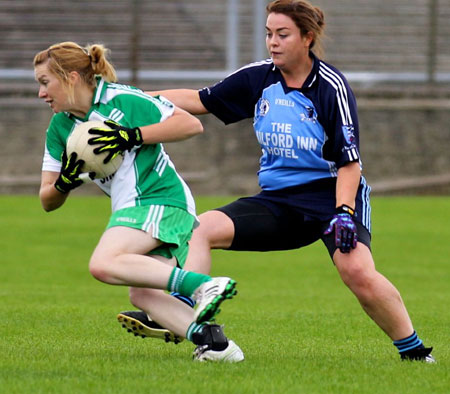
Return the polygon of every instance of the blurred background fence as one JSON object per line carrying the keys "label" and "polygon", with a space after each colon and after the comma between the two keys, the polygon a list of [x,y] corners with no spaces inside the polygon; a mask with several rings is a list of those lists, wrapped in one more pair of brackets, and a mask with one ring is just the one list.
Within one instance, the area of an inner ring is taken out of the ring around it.
{"label": "blurred background fence", "polygon": [[[112,50],[112,62],[119,72],[120,82],[133,84],[147,90],[179,87],[200,88],[213,83],[244,64],[265,58],[264,33],[266,0],[222,0],[108,1],[100,0],[56,1],[44,0],[12,1],[0,0],[0,134],[2,149],[0,172],[0,193],[34,192],[38,189],[45,130],[52,112],[37,99],[37,85],[34,81],[32,62],[35,53],[54,43],[69,40],[84,44],[100,42]],[[365,175],[377,193],[448,193],[450,186],[450,0],[317,0],[312,3],[322,8],[326,18],[325,60],[337,66],[348,78],[358,98],[361,132],[361,146]],[[166,148],[179,170],[186,178],[196,193],[219,194],[252,193],[257,191],[256,175],[260,150],[252,131],[251,120],[226,127],[210,115],[200,117],[205,127],[204,135],[181,143],[167,144]]]}

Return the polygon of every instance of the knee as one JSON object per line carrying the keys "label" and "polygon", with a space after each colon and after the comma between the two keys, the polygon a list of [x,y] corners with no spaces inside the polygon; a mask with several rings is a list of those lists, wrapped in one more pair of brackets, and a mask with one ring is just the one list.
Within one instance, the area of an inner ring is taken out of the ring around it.
{"label": "knee", "polygon": [[96,279],[102,282],[108,283],[111,275],[108,269],[108,265],[106,260],[94,255],[93,257],[92,255],[89,265],[89,270],[92,276]]}
{"label": "knee", "polygon": [[199,215],[200,225],[194,230],[190,244],[206,244],[213,249],[223,249],[229,247],[234,237],[234,223],[227,215],[220,211],[216,211],[212,210]]}
{"label": "knee", "polygon": [[210,212],[207,212],[199,216],[200,224],[194,230],[191,238],[191,242],[204,242],[211,243],[214,237],[212,229],[213,229],[212,225],[212,221],[208,214]]}
{"label": "knee", "polygon": [[129,290],[129,297],[130,301],[135,307],[140,308],[140,306],[145,296],[144,293],[145,289],[143,288],[139,288],[131,287]]}
{"label": "knee", "polygon": [[152,294],[155,290],[146,288],[142,288],[132,287],[129,290],[129,298],[132,305],[139,309],[148,309],[148,304],[150,300],[153,296],[153,294]]}
{"label": "knee", "polygon": [[374,271],[371,266],[366,265],[362,262],[354,261],[350,260],[346,264],[342,264],[339,268],[339,273],[343,281],[352,291],[360,293],[370,291],[371,285],[374,278]]}

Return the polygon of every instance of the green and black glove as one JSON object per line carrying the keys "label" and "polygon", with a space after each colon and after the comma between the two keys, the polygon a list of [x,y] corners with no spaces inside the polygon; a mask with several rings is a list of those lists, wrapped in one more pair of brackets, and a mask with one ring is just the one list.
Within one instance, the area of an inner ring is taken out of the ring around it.
{"label": "green and black glove", "polygon": [[122,154],[126,151],[131,151],[132,147],[143,145],[143,140],[141,132],[139,128],[129,128],[121,125],[116,122],[108,120],[103,123],[110,128],[102,128],[98,127],[89,129],[89,134],[96,135],[96,137],[90,138],[88,141],[89,145],[100,145],[93,150],[94,154],[99,154],[107,151],[108,155],[103,161],[105,165],[120,154]]}
{"label": "green and black glove", "polygon": [[[62,165],[61,171],[59,176],[54,185],[57,190],[62,193],[65,194],[78,187],[84,183],[83,179],[80,178],[81,173],[81,169],[84,164],[84,160],[77,160],[77,154],[73,151],[69,157],[68,157],[65,149],[61,157]],[[88,173],[89,176],[92,180],[95,176],[95,173]]]}

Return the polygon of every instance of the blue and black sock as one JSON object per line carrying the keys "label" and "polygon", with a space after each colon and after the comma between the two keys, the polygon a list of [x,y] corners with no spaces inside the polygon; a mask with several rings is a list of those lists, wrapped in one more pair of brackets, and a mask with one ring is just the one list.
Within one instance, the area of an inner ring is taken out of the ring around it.
{"label": "blue and black sock", "polygon": [[189,306],[193,308],[195,306],[196,302],[190,297],[181,295],[180,293],[176,292],[171,292],[170,295],[171,295],[183,302]]}
{"label": "blue and black sock", "polygon": [[410,352],[415,350],[416,349],[420,349],[424,348],[424,346],[422,340],[418,337],[416,332],[414,331],[412,335],[403,339],[399,340],[393,341],[393,343],[397,348],[402,358],[408,354]]}

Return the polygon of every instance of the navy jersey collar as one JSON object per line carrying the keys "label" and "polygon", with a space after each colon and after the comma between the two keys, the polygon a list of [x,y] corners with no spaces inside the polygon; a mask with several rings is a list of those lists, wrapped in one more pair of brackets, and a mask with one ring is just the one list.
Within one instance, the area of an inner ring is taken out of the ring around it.
{"label": "navy jersey collar", "polygon": [[304,83],[302,87],[302,89],[304,89],[311,88],[316,81],[317,81],[317,77],[319,70],[319,59],[316,57],[314,53],[310,51],[309,55],[313,62],[313,66],[311,71]]}
{"label": "navy jersey collar", "polygon": [[273,71],[279,74],[285,93],[289,93],[291,91],[296,90],[303,91],[312,88],[318,78],[317,77],[319,69],[319,60],[314,53],[310,51],[309,55],[313,62],[313,66],[311,71],[301,88],[292,88],[287,86],[279,68],[274,65],[273,67]]}

